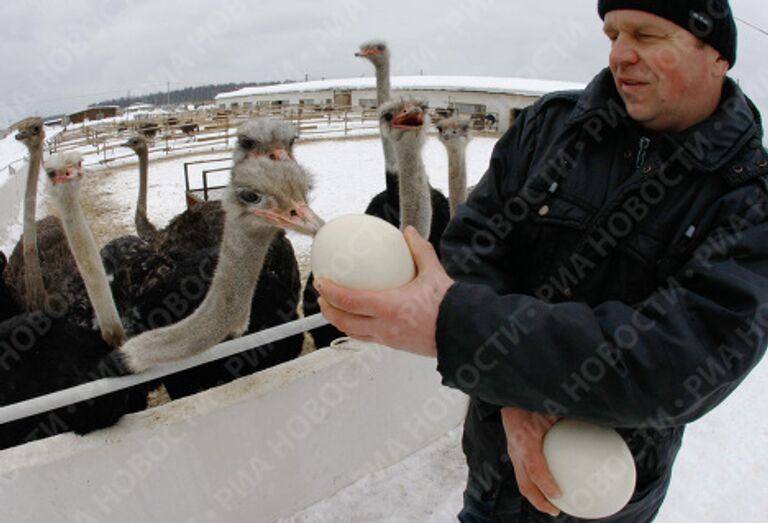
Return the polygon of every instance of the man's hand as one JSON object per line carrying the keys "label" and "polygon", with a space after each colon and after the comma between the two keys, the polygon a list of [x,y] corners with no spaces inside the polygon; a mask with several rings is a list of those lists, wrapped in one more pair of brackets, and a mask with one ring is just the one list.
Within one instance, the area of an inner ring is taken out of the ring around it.
{"label": "man's hand", "polygon": [[401,288],[382,291],[364,291],[345,288],[324,279],[316,280],[315,286],[321,296],[319,302],[323,315],[335,326],[352,337],[364,341],[371,341],[425,356],[436,357],[436,324],[440,303],[453,282],[442,267],[431,244],[420,237],[414,228],[409,226],[404,233],[416,265],[417,275],[414,280]]}
{"label": "man's hand", "polygon": [[520,492],[537,510],[554,516],[558,515],[560,511],[548,501],[545,495],[554,500],[561,495],[559,488],[551,474],[542,451],[543,439],[545,435],[558,418],[553,416],[547,416],[511,407],[501,408],[502,421],[507,439],[507,451],[511,459]]}

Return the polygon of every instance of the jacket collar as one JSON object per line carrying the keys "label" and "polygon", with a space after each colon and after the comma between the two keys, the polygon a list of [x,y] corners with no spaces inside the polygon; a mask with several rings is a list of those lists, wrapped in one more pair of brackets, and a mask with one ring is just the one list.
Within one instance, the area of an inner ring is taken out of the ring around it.
{"label": "jacket collar", "polygon": [[[762,125],[759,113],[753,104],[732,79],[727,78],[720,104],[714,113],[704,121],[682,132],[676,133],[655,133],[670,144],[673,150],[682,152],[687,163],[697,170],[708,172],[718,170],[731,163],[746,143],[761,143],[763,134]],[[621,123],[631,129],[638,125],[627,114],[623,101],[617,91],[609,68],[605,68],[585,88],[566,123],[570,125],[581,123],[592,117],[609,114],[621,118]]]}

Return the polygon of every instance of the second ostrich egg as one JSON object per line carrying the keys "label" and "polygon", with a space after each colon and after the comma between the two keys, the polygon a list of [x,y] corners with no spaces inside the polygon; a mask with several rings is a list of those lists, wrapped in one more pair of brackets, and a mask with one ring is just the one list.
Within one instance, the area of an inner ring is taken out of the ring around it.
{"label": "second ostrich egg", "polygon": [[549,500],[552,504],[567,514],[580,518],[591,519],[605,518],[619,512],[630,500],[635,488],[636,470],[632,455],[626,443],[615,430],[572,419],[563,419],[554,425],[545,436],[543,443],[543,453],[550,470],[562,493],[560,498]]}
{"label": "second ostrich egg", "polygon": [[311,254],[311,267],[316,279],[325,278],[345,287],[366,290],[381,290],[397,288],[410,282],[415,277],[415,267],[410,250],[401,231],[382,219],[367,215],[346,215],[334,219],[325,224],[317,233],[313,242]]}

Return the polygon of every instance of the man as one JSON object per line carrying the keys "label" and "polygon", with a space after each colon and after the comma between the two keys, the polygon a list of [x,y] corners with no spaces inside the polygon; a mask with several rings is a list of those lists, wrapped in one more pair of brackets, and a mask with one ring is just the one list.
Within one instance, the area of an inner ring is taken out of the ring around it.
{"label": "man", "polygon": [[[345,290],[327,281],[318,282],[323,313],[338,327],[353,336],[433,357],[446,385],[464,390],[471,398],[462,441],[470,470],[461,522],[554,521],[558,510],[548,502],[559,494],[541,453],[542,437],[559,416],[578,418],[618,429],[632,451],[638,474],[635,494],[622,512],[601,521],[642,523],[654,519],[666,492],[685,425],[706,413],[729,394],[762,357],[768,338],[768,159],[758,112],[726,73],[736,58],[736,29],[727,0],[599,0],[598,9],[611,45],[610,64],[582,92],[553,93],[526,110],[495,148],[488,171],[446,231],[441,244],[443,269],[429,245],[410,229],[405,232],[418,267],[418,278],[401,289],[376,293]],[[579,521],[563,514],[556,521]]]}

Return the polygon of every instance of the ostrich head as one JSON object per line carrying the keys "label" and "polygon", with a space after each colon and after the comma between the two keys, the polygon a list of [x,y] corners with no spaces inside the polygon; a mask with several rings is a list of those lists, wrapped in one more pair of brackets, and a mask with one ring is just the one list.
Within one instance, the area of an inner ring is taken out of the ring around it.
{"label": "ostrich head", "polygon": [[380,120],[380,128],[383,136],[387,137],[395,143],[411,143],[415,145],[423,145],[430,122],[429,116],[427,112],[428,106],[427,101],[414,99],[393,100],[384,104],[379,108]]}
{"label": "ostrich head", "polygon": [[234,216],[242,226],[253,230],[267,226],[282,228],[313,236],[324,223],[306,203],[313,184],[312,176],[298,164],[292,161],[274,161],[266,157],[252,158],[248,157],[233,167],[231,180],[223,204],[228,216]]}
{"label": "ostrich head", "polygon": [[360,51],[354,54],[355,56],[367,59],[375,65],[385,62],[389,59],[390,54],[387,45],[384,41],[371,41],[365,43],[360,46]]}
{"label": "ostrich head", "polygon": [[136,153],[145,152],[148,150],[148,145],[147,140],[145,136],[141,134],[138,134],[133,136],[128,140],[120,145],[131,149]]}
{"label": "ostrich head", "polygon": [[83,175],[81,155],[78,152],[71,152],[58,153],[53,155],[45,162],[44,167],[46,173],[52,184],[52,193],[55,195],[68,191],[75,191],[79,190],[79,183]]}
{"label": "ostrich head", "polygon": [[38,117],[31,117],[23,120],[17,125],[18,132],[15,136],[16,140],[23,142],[29,149],[35,148],[41,146],[45,137],[44,125],[42,119]]}
{"label": "ostrich head", "polygon": [[470,120],[466,117],[454,116],[452,117],[443,119],[436,125],[438,132],[438,138],[447,148],[456,147],[465,147],[470,139]]}
{"label": "ostrich head", "polygon": [[247,121],[240,125],[237,132],[237,142],[233,156],[233,160],[236,165],[249,157],[255,158],[262,157],[267,157],[273,160],[293,160],[293,145],[297,137],[297,129],[293,124],[269,118],[256,118]]}

